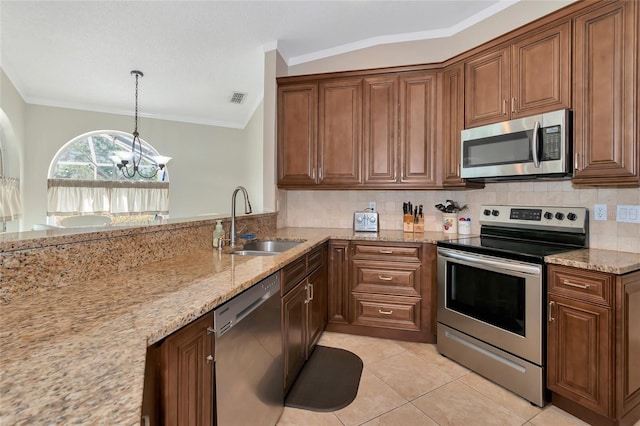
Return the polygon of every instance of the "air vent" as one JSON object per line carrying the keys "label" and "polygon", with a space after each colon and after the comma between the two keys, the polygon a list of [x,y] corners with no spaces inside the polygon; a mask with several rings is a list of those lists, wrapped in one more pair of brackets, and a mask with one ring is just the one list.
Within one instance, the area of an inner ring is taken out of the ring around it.
{"label": "air vent", "polygon": [[234,92],[231,98],[230,99],[230,103],[240,104],[243,103],[244,100],[247,95],[246,93]]}

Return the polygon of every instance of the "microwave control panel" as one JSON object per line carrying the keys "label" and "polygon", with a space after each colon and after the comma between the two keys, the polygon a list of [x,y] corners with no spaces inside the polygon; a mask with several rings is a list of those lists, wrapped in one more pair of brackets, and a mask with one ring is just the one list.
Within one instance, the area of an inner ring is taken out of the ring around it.
{"label": "microwave control panel", "polygon": [[542,161],[559,160],[562,154],[562,133],[560,124],[554,126],[546,127],[542,129]]}

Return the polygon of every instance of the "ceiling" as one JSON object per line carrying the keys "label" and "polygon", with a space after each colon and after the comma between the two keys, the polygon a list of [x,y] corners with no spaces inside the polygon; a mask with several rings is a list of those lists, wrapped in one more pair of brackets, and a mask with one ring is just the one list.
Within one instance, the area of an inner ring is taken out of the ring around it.
{"label": "ceiling", "polygon": [[[239,128],[245,126],[262,99],[265,51],[277,49],[287,64],[292,66],[373,46],[399,42],[452,36],[491,16],[516,4],[520,0],[324,1],[151,1],[0,1],[0,65],[27,103],[123,114],[133,114],[135,80],[129,72],[136,69],[145,73],[139,84],[139,107],[141,116]],[[242,104],[229,103],[234,91],[248,94]]]}

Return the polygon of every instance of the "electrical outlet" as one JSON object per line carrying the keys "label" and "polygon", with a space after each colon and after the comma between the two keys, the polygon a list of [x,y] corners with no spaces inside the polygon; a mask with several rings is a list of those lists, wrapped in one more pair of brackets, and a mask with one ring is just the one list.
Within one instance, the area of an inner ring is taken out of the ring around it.
{"label": "electrical outlet", "polygon": [[369,204],[369,209],[372,211],[376,211],[376,202],[374,201],[370,201]]}
{"label": "electrical outlet", "polygon": [[640,205],[617,205],[616,220],[618,222],[636,223],[640,223]]}
{"label": "electrical outlet", "polygon": [[607,205],[605,204],[595,204],[594,207],[594,219],[597,221],[606,221],[607,219]]}

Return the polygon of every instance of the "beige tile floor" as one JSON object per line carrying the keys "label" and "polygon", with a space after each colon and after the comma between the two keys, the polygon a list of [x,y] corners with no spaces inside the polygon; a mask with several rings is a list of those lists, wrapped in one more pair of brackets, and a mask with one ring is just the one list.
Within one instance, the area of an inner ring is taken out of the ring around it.
{"label": "beige tile floor", "polygon": [[434,345],[405,342],[325,332],[319,341],[321,345],[346,349],[356,354],[363,360],[364,366],[357,396],[350,405],[337,411],[321,413],[285,407],[277,426],[402,426],[425,425],[494,425],[563,426],[588,425],[582,421],[551,405],[541,408],[532,405],[527,401],[438,354]]}

